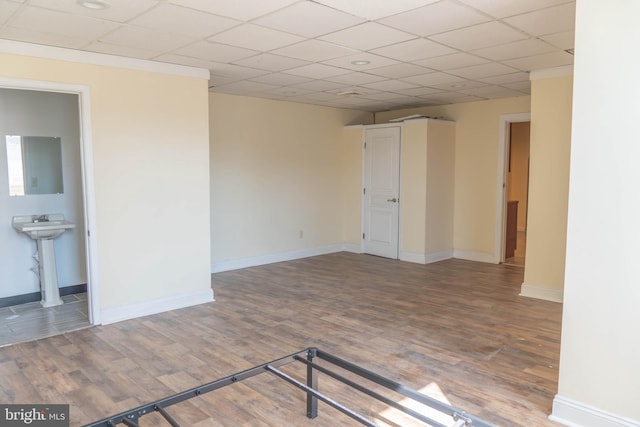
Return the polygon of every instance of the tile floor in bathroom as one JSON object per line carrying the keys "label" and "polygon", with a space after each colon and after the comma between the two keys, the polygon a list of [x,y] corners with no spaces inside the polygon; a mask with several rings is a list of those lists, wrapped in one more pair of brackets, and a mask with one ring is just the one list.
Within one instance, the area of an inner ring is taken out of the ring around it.
{"label": "tile floor in bathroom", "polygon": [[15,343],[29,341],[60,334],[66,332],[89,327],[87,296],[85,292],[61,297],[65,303],[58,306],[46,308],[42,307],[39,301],[13,306],[0,308],[0,347]]}

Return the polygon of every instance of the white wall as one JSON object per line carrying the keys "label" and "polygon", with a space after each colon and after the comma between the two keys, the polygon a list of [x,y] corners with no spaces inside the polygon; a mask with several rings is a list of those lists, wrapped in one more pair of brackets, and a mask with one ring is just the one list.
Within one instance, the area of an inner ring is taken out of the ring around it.
{"label": "white wall", "polygon": [[640,72],[640,27],[638,23],[640,4],[637,0],[577,0],[572,140],[563,320],[558,397],[554,401],[553,417],[568,424],[596,426],[640,426],[640,208],[638,186],[640,182],[640,146],[637,135],[637,122],[640,115],[640,87],[638,83]]}
{"label": "white wall", "polygon": [[[62,213],[70,221],[76,223],[76,229],[66,232],[55,240],[56,256],[59,286],[62,287],[86,283],[86,273],[84,243],[84,230],[81,179],[78,96],[73,94],[7,89],[0,88],[0,239],[3,243],[0,247],[0,298],[39,292],[38,278],[30,269],[36,265],[31,256],[36,251],[36,243],[25,235],[17,233],[11,226],[12,216],[54,213]],[[61,137],[63,170],[63,194],[9,196],[5,135]]]}

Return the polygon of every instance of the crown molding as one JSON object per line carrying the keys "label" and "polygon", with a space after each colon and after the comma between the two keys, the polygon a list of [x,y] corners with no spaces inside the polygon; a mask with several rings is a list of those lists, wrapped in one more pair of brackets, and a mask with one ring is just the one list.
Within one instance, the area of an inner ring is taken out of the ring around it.
{"label": "crown molding", "polygon": [[205,69],[175,64],[166,63],[149,60],[112,55],[43,45],[0,39],[0,53],[11,54],[66,61],[127,69],[196,78],[209,79],[209,70]]}

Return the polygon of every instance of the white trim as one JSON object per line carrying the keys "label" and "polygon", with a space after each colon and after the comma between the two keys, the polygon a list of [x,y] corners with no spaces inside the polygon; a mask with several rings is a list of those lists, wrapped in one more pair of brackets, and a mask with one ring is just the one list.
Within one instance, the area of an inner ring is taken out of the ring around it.
{"label": "white trim", "polygon": [[206,303],[213,302],[214,298],[213,290],[210,288],[185,294],[155,299],[113,308],[103,310],[102,315],[103,325],[159,313]]}
{"label": "white trim", "polygon": [[567,65],[563,66],[537,70],[530,71],[530,80],[537,80],[551,78],[561,77],[571,75],[573,74],[573,65]]}
{"label": "white trim", "polygon": [[434,253],[427,254],[419,253],[405,252],[401,251],[399,258],[402,262],[403,261],[422,264],[428,264],[445,260],[449,259],[453,257],[453,250],[445,251]]}
{"label": "white trim", "polygon": [[640,422],[636,421],[603,411],[599,409],[556,394],[553,403],[553,408],[552,413],[549,417],[549,420],[571,427],[593,426],[604,427],[640,427]]}
{"label": "white trim", "polygon": [[234,270],[250,267],[274,263],[293,260],[343,251],[343,244],[334,245],[300,250],[281,253],[277,253],[237,259],[223,261],[212,264],[211,269],[212,273]]}
{"label": "white trim", "polygon": [[525,297],[540,299],[549,301],[561,303],[563,302],[563,289],[560,289],[524,283],[522,283],[521,288],[520,296]]}
{"label": "white trim", "polygon": [[0,39],[0,53],[12,54],[73,62],[96,65],[159,73],[198,78],[209,80],[210,74],[209,70],[200,68],[141,59],[91,52],[48,46],[29,43]]}
{"label": "white trim", "polygon": [[87,268],[87,287],[89,320],[91,324],[101,324],[101,308],[100,301],[97,244],[94,173],[93,163],[90,91],[89,87],[81,85],[34,80],[0,77],[0,87],[24,90],[35,90],[52,92],[76,94],[79,100],[80,150],[82,189],[85,227],[87,234],[85,238],[85,248]]}
{"label": "white trim", "polygon": [[486,263],[498,264],[499,262],[495,260],[495,258],[493,254],[483,252],[471,251],[462,250],[454,249],[453,254],[453,258]]}
{"label": "white trim", "polygon": [[504,246],[505,244],[504,237],[506,225],[506,191],[508,150],[510,133],[507,132],[509,124],[520,122],[527,122],[531,120],[531,113],[517,113],[500,115],[499,134],[498,169],[497,174],[496,197],[496,216],[494,240],[494,251],[492,263],[499,263],[504,261]]}

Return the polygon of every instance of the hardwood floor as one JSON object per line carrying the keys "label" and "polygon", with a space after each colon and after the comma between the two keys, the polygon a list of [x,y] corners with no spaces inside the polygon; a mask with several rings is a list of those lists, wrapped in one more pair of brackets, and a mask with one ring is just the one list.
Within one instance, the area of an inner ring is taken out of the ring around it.
{"label": "hardwood floor", "polygon": [[[96,327],[0,349],[0,403],[71,403],[71,425],[80,425],[309,347],[315,346],[411,387],[446,398],[453,405],[501,426],[555,426],[546,419],[557,389],[561,304],[518,297],[523,271],[517,267],[450,260],[424,266],[365,255],[340,253],[216,274],[211,277],[217,302],[100,327]],[[321,403],[317,420],[306,419],[303,392],[268,373],[171,407],[170,412],[185,426],[326,426],[357,425],[354,421]],[[382,425],[407,425],[391,411],[321,377],[319,388],[356,410],[362,411]],[[155,414],[143,419],[142,425],[163,425]],[[296,375],[303,371],[289,364],[282,369]]]}

